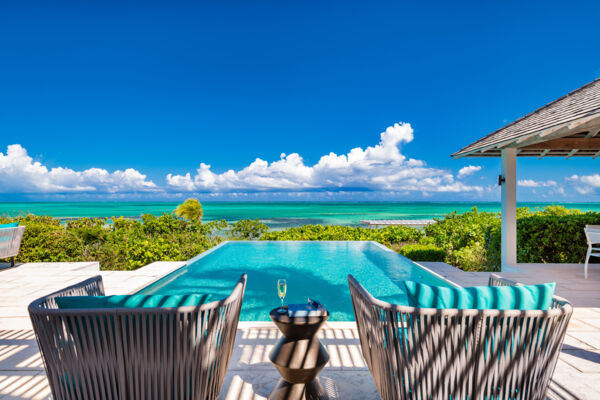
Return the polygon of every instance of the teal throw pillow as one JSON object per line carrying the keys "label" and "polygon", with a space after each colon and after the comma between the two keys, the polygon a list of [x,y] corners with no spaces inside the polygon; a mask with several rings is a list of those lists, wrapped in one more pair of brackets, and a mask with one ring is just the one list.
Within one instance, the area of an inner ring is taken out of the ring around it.
{"label": "teal throw pillow", "polygon": [[55,299],[59,309],[78,309],[85,308],[89,309],[106,308],[172,308],[188,306],[199,306],[208,302],[210,295],[206,294],[190,294],[188,295],[124,295],[102,296],[76,296],[58,297]]}
{"label": "teal throw pillow", "polygon": [[410,306],[422,308],[451,309],[488,309],[509,310],[513,309],[520,310],[546,310],[550,307],[555,289],[555,282],[535,285],[507,286],[482,286],[459,288],[431,286],[411,281],[404,281]]}

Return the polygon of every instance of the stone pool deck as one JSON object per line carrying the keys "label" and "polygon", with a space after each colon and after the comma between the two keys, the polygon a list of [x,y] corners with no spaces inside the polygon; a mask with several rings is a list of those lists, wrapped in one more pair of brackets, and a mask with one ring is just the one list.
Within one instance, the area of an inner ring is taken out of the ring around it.
{"label": "stone pool deck", "polygon": [[[33,299],[98,274],[102,274],[107,294],[132,292],[182,265],[178,262],[157,262],[136,271],[99,271],[98,263],[44,263],[24,264],[12,269],[0,267],[0,400],[50,399],[50,395],[42,363],[28,318],[26,307]],[[527,283],[556,281],[558,294],[570,300],[576,307],[549,393],[550,399],[600,399],[600,265],[591,265],[589,280],[583,280],[583,265],[546,265],[526,264],[500,275]],[[220,398],[230,400],[266,398],[280,376],[266,357],[280,334],[274,325],[268,322],[240,322],[234,350]],[[321,381],[335,399],[379,399],[375,387],[361,354],[358,336],[354,322],[331,322],[319,333],[332,358],[320,375]],[[423,263],[427,268],[463,286],[483,284],[487,282],[488,273],[464,272],[443,263]]]}
{"label": "stone pool deck", "polygon": [[156,262],[134,271],[100,271],[99,262],[74,262],[72,263],[30,263],[18,265],[14,268],[9,268],[7,264],[0,264],[0,330],[13,329],[32,329],[27,311],[27,307],[33,300],[96,275],[102,275],[106,294],[120,294],[133,292],[183,265],[185,262]]}

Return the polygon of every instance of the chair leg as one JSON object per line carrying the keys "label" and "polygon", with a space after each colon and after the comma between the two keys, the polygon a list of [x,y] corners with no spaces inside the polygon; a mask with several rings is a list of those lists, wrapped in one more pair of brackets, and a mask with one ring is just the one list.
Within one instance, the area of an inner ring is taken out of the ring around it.
{"label": "chair leg", "polygon": [[15,257],[13,257],[15,256],[11,257],[11,267],[14,267],[15,265]]}
{"label": "chair leg", "polygon": [[591,246],[588,249],[586,256],[586,258],[584,268],[584,279],[587,279],[588,271],[589,257],[590,259],[592,249]]}

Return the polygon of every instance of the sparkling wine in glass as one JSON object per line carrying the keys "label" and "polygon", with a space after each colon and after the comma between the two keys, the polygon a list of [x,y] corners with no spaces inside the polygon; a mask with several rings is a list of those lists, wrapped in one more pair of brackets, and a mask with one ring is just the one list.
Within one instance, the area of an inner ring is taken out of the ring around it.
{"label": "sparkling wine in glass", "polygon": [[287,286],[286,281],[285,279],[279,279],[277,283],[277,291],[281,301],[281,307],[280,312],[284,312],[284,299],[286,295]]}

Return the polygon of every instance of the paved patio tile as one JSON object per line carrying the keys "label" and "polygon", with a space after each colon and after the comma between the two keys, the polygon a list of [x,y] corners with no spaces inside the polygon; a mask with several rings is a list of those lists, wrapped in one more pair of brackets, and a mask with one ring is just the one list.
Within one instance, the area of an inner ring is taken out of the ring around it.
{"label": "paved patio tile", "polygon": [[582,321],[586,324],[590,325],[599,330],[600,330],[600,318],[583,318]]}
{"label": "paved patio tile", "polygon": [[44,372],[36,371],[12,371],[8,374],[4,372],[0,371],[0,400],[44,400],[52,398]]}
{"label": "paved patio tile", "polygon": [[561,357],[562,360],[574,368],[581,372],[586,372],[600,374],[600,350],[585,350],[581,349],[577,350],[567,349],[562,352]]}
{"label": "paved patio tile", "polygon": [[559,360],[547,394],[549,399],[564,400],[593,400],[600,399],[600,388],[596,383],[600,378],[600,374],[586,374],[586,379],[581,379],[581,372],[567,364],[565,361]]}
{"label": "paved patio tile", "polygon": [[0,330],[14,329],[17,330],[23,329],[30,330],[32,329],[31,322],[28,317],[0,317]]}
{"label": "paved patio tile", "polygon": [[36,340],[32,331],[26,330],[18,331],[0,331],[0,372],[11,371],[44,371],[43,361],[39,352]]}
{"label": "paved patio tile", "polygon": [[597,331],[598,329],[582,320],[578,319],[579,318],[572,317],[570,321],[569,322],[569,327],[568,327],[570,331],[577,331],[579,332],[584,331],[582,332],[589,331]]}
{"label": "paved patio tile", "polygon": [[584,341],[579,339],[576,334],[575,334],[571,332],[566,335],[565,340],[563,344],[563,349],[580,349],[593,350],[594,348],[595,347],[590,344],[589,344]]}
{"label": "paved patio tile", "polygon": [[585,343],[593,349],[600,350],[600,330],[590,331],[570,331],[569,329],[568,334],[581,342]]}
{"label": "paved patio tile", "polygon": [[0,371],[24,371],[28,370],[33,371],[43,371],[44,369],[42,360],[39,351],[35,342],[31,343],[21,343],[19,340],[12,343],[4,344],[0,344]]}
{"label": "paved patio tile", "polygon": [[[380,399],[371,377],[368,372],[359,371],[333,370],[324,369],[319,375],[320,382],[327,392],[331,399],[358,400],[363,400]],[[224,400],[261,400],[266,399],[271,391],[277,383],[280,377],[276,370],[269,372],[265,371],[261,371],[257,374],[247,370],[242,372],[237,372],[226,377],[223,390],[218,398]]]}
{"label": "paved patio tile", "polygon": [[106,277],[104,284],[108,294],[123,294],[130,293],[148,284],[181,266],[185,262],[157,262],[135,271],[100,271],[98,262],[83,262],[79,263],[35,263],[21,264],[13,268],[0,269],[0,300],[0,329],[32,329],[27,309],[28,304],[38,298],[96,275],[101,275]]}
{"label": "paved patio tile", "polygon": [[591,307],[576,307],[573,311],[573,317],[576,318],[580,319],[595,318],[600,318],[600,309]]}

